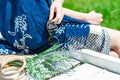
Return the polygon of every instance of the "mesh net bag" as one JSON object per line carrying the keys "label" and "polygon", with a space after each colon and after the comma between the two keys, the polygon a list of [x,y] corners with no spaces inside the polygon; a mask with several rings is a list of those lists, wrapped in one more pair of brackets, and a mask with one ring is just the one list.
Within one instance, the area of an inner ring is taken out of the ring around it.
{"label": "mesh net bag", "polygon": [[58,25],[58,26],[52,23],[48,23],[48,26],[47,26],[49,34],[50,34],[50,38],[49,39],[52,44],[57,43],[62,44],[62,45],[61,49],[64,50],[71,50],[88,49],[92,50],[105,54],[109,54],[110,48],[110,37],[107,31],[99,26],[92,25],[88,24],[81,24],[73,23],[69,23]]}

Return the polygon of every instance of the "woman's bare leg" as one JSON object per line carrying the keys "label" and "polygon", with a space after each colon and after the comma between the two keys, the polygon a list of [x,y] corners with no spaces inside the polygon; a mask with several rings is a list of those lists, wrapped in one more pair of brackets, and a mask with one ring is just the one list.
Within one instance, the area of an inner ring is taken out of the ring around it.
{"label": "woman's bare leg", "polygon": [[110,35],[111,40],[110,41],[111,45],[110,43],[110,51],[111,49],[110,55],[112,56],[119,57],[120,59],[120,31],[114,30],[109,28],[105,28],[108,32]]}

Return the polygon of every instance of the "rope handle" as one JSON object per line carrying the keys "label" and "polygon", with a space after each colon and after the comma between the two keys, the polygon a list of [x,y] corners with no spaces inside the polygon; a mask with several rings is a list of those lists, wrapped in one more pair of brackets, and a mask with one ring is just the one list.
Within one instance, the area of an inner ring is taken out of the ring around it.
{"label": "rope handle", "polygon": [[[0,77],[0,80],[18,80],[24,77],[25,75],[25,70],[21,71],[21,72],[19,76],[12,77],[10,77],[15,75],[4,76],[2,74]],[[10,71],[14,71],[17,72],[18,68],[19,67],[15,67],[11,66],[13,67],[8,67],[2,70],[4,72]]]}
{"label": "rope handle", "polygon": [[[26,56],[22,55],[24,56],[12,55],[6,55],[8,56],[4,55],[6,56],[1,55],[3,56],[0,55],[1,60],[0,61],[1,61],[0,64],[0,80],[17,80],[25,76],[25,70],[26,62],[25,58],[28,57],[32,57],[30,56]],[[6,67],[4,66],[11,62],[15,62],[13,61],[19,61],[23,63],[21,67],[10,66]],[[18,73],[20,73],[22,74],[16,77],[10,78],[6,78],[8,77],[16,75]],[[5,73],[11,71],[13,70],[14,70],[14,71],[10,73]],[[2,60],[2,58],[3,58],[3,59]],[[23,73],[21,73],[21,72],[22,72]]]}

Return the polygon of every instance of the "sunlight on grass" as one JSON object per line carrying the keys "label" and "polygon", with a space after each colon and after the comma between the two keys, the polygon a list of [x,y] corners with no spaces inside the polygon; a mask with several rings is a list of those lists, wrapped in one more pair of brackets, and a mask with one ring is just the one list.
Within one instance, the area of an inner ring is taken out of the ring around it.
{"label": "sunlight on grass", "polygon": [[86,13],[92,10],[93,10],[95,11],[103,14],[103,19],[104,19],[101,25],[104,26],[119,30],[120,30],[120,17],[119,19],[120,13],[120,4],[119,6],[120,0],[114,0],[116,1],[112,0],[65,0],[64,4],[63,6],[70,9],[77,11],[83,12],[87,12]]}

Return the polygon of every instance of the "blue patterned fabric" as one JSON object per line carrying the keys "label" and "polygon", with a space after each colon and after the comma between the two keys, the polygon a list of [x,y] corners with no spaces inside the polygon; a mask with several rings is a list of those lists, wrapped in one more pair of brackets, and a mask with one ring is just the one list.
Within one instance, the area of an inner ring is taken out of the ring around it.
{"label": "blue patterned fabric", "polygon": [[88,39],[89,33],[90,33],[90,29],[89,24],[83,23],[79,23],[77,22],[71,23],[71,22],[64,25],[59,26],[56,32],[55,33],[55,34],[51,40],[58,40],[56,41],[51,41],[59,44],[62,44],[60,48],[58,49],[67,50],[72,50],[73,49],[78,50],[86,47]]}
{"label": "blue patterned fabric", "polygon": [[[48,36],[49,37],[46,27],[46,25],[48,20],[50,8],[51,2],[51,0],[0,0],[0,26],[2,37],[0,40],[0,54],[33,54],[38,53],[50,47],[51,46],[48,40]],[[67,23],[79,24],[80,25],[84,23],[85,24],[90,24],[88,23],[83,21],[77,20],[73,18],[66,16],[65,15],[60,25],[57,26],[61,26],[63,23],[65,27],[66,25],[66,29],[64,30],[68,33],[60,38],[59,39],[59,40],[61,43],[64,42],[65,38],[66,35],[66,37],[71,36],[83,36],[83,34],[87,37],[89,30],[90,29],[84,29],[88,31],[83,31],[87,33],[82,33],[76,32],[75,28],[76,29],[80,30],[83,28],[78,29],[79,27],[67,26],[69,25]],[[68,34],[70,30],[74,31],[74,34]],[[57,34],[54,36],[60,37],[61,34]],[[61,28],[63,28],[62,26]]]}
{"label": "blue patterned fabric", "polygon": [[[1,33],[5,40],[4,40],[6,44],[0,44],[0,49],[2,49],[1,53],[3,53],[3,51],[8,50],[8,52],[6,54],[8,53],[11,54],[17,50],[17,53],[37,53],[46,49],[50,46],[47,37],[48,39],[48,32],[47,34],[46,24],[48,20],[49,12],[50,2],[52,1],[48,0],[0,0],[0,21]],[[9,52],[10,48],[9,50],[10,47],[12,51]],[[2,39],[1,41],[3,41]],[[45,45],[47,46],[44,46]]]}
{"label": "blue patterned fabric", "polygon": [[58,28],[54,36],[54,39],[55,37],[58,41],[58,43],[65,43],[66,40],[65,39],[69,37],[84,37],[85,38],[84,43],[85,46],[86,44],[86,42],[89,34],[90,28],[89,29],[89,24],[85,24],[79,23],[75,24],[77,23],[74,23],[70,24],[72,23],[68,23],[63,26],[62,24],[59,28]]}

